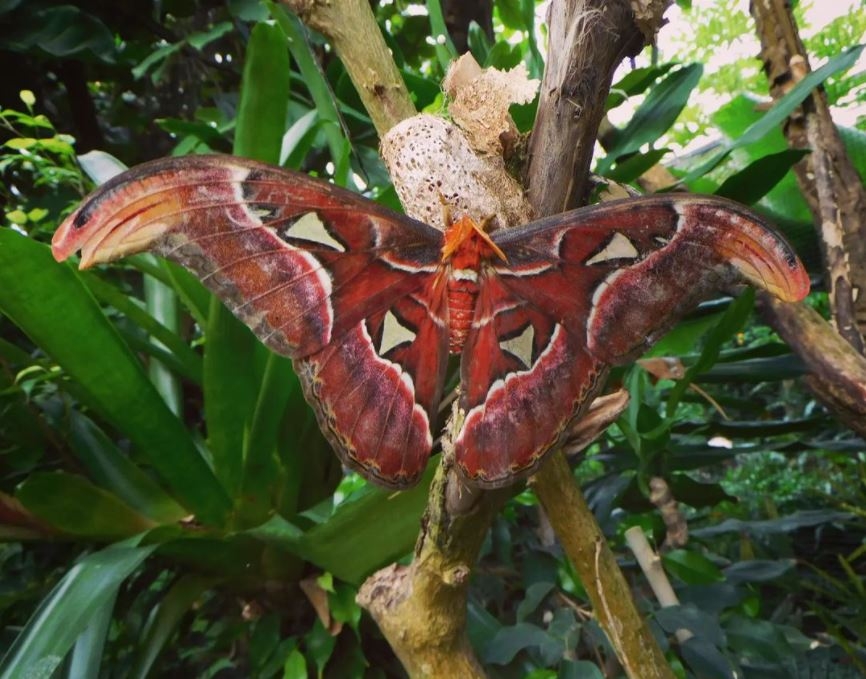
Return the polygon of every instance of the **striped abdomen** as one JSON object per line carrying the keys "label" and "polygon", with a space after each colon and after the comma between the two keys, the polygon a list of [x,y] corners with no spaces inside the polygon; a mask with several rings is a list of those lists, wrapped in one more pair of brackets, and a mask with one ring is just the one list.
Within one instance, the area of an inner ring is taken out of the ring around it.
{"label": "striped abdomen", "polygon": [[478,290],[478,276],[477,271],[470,269],[458,269],[452,271],[448,279],[447,288],[449,319],[449,351],[453,354],[461,353],[474,317]]}

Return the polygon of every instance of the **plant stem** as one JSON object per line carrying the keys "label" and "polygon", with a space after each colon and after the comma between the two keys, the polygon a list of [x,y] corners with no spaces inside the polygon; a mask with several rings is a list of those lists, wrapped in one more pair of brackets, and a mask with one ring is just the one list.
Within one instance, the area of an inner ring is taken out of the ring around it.
{"label": "plant stem", "polygon": [[530,484],[538,497],[564,550],[579,576],[590,598],[595,615],[608,637],[627,675],[633,679],[673,679],[674,675],[647,625],[636,608],[629,587],[601,530],[586,502],[563,455],[557,450],[531,480]]}
{"label": "plant stem", "polygon": [[416,112],[404,82],[386,44],[367,0],[342,0],[335,2],[324,0],[282,0],[283,4],[296,14],[308,26],[326,36],[334,47],[356,89],[380,136],[403,119],[413,116]]}

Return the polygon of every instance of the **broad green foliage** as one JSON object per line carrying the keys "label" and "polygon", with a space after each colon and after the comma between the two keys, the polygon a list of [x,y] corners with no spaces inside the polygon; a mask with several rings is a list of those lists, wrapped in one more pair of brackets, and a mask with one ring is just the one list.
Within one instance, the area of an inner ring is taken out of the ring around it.
{"label": "broad green foliage", "polygon": [[[121,168],[157,156],[210,150],[235,153],[311,172],[398,206],[377,153],[378,140],[342,65],[323,40],[275,2],[164,1],[146,23],[135,13],[13,1],[0,4],[0,17],[19,29],[0,41],[40,80],[18,90],[0,113],[5,220],[0,232],[0,455],[3,462],[0,612],[7,655],[0,662],[0,676],[125,676],[400,677],[399,663],[353,599],[361,582],[379,567],[411,556],[433,467],[416,489],[387,494],[342,471],[319,431],[288,360],[271,354],[186,271],[144,255],[84,273],[53,261],[46,244],[55,226],[88,187]],[[799,667],[844,677],[840,659],[862,668],[866,603],[863,596],[864,445],[828,417],[797,381],[804,367],[774,333],[755,319],[751,294],[705,303],[640,361],[615,371],[610,382],[628,389],[632,402],[617,423],[575,463],[584,491],[614,547],[626,556],[622,534],[640,525],[658,546],[666,538],[662,517],[649,499],[651,478],[664,477],[690,526],[689,544],[663,555],[681,605],[660,610],[634,565],[623,563],[678,676],[794,676]],[[811,220],[788,170],[803,154],[787,150],[778,125],[812,85],[824,82],[836,99],[859,101],[858,76],[841,76],[858,55],[846,49],[863,31],[864,10],[807,41],[829,65],[770,114],[755,110],[766,89],[756,70],[711,72],[712,52],[752,30],[738,3],[694,9],[691,48],[628,74],[613,86],[608,108],[638,101],[631,119],[609,134],[594,170],[610,179],[629,184],[655,163],[664,163],[693,189],[730,196],[771,213],[810,262]],[[467,628],[478,657],[500,676],[599,677],[608,648],[571,566],[542,530],[536,498],[524,490],[497,517],[473,577]],[[443,110],[439,81],[454,49],[440,1],[378,3],[375,12],[418,109]],[[532,0],[494,1],[492,38],[476,24],[468,28],[468,45],[480,64],[506,68],[524,62],[533,76],[542,74],[538,5]],[[56,85],[66,56],[80,60],[94,127],[82,126],[80,103]],[[662,139],[686,141],[697,122],[719,142],[698,158],[678,159]],[[728,96],[719,110],[693,112],[693,94],[711,85]],[[535,104],[514,110],[520,130],[531,130]],[[845,131],[850,149],[863,147],[862,132]],[[681,627],[696,635],[681,646],[672,640]],[[810,302],[823,309],[827,298],[819,291]]]}
{"label": "broad green foliage", "polygon": [[[759,94],[759,98],[766,99],[766,80],[757,57],[759,49],[747,3],[730,0],[702,0],[683,7],[683,16],[690,30],[681,34],[665,33],[660,56],[665,60],[696,61],[706,65],[706,74],[697,91],[723,99],[747,93]],[[850,10],[820,28],[810,25],[811,9],[834,4],[808,0],[794,3],[795,15],[813,68],[819,68],[824,61],[863,41],[866,36],[866,5],[854,3]],[[666,137],[669,142],[684,146],[695,137],[705,134],[712,136],[711,108],[692,102]],[[861,72],[842,72],[828,79],[825,85],[829,103],[834,106],[853,107],[864,101],[863,81],[866,76]]]}

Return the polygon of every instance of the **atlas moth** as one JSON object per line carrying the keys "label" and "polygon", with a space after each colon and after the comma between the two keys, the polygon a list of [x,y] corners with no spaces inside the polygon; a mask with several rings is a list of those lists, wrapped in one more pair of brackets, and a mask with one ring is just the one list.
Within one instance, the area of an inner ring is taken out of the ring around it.
{"label": "atlas moth", "polygon": [[454,466],[466,482],[486,489],[508,485],[532,472],[601,388],[608,368],[634,359],[698,301],[725,284],[743,279],[787,301],[800,300],[809,292],[808,276],[790,246],[756,213],[722,198],[671,193],[597,204],[512,228],[494,229],[495,219],[479,224],[468,214],[456,214],[443,232],[327,182],[281,168],[229,156],[206,155],[157,160],[126,171],[94,191],[59,227],[51,246],[58,261],[80,250],[82,268],[148,249],[188,267],[271,349],[292,358],[320,427],[341,459],[375,484],[403,489],[417,482],[433,449],[449,354],[460,354],[460,407],[465,416],[454,441]]}

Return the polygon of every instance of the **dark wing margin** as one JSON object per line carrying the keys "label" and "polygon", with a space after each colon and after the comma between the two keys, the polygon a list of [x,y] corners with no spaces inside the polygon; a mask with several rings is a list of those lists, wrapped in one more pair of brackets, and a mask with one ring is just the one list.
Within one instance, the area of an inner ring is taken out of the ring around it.
{"label": "dark wing margin", "polygon": [[413,294],[396,301],[391,307],[362,321],[340,338],[313,355],[296,360],[295,364],[309,401],[317,404],[316,413],[321,427],[344,463],[380,485],[398,489],[414,485],[424,470],[433,445],[432,434],[447,366],[448,336],[447,326],[436,308],[431,308],[428,294]]}

